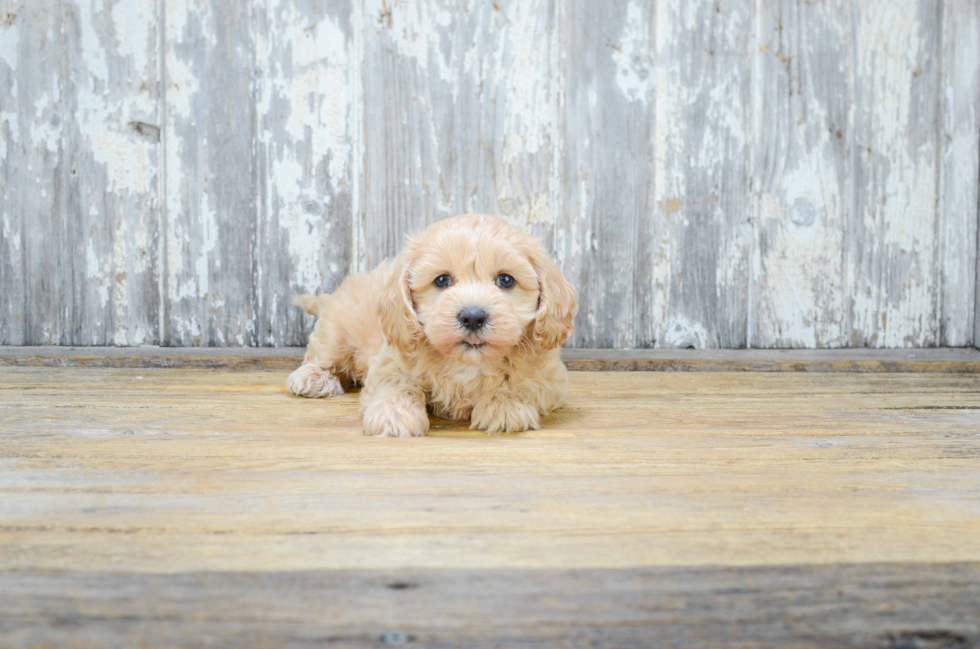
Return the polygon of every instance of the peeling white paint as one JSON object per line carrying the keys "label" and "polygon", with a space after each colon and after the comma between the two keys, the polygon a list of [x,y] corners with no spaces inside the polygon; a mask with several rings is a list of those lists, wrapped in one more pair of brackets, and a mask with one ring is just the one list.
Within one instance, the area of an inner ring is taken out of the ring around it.
{"label": "peeling white paint", "polygon": [[[545,33],[543,24],[548,18],[539,6],[528,2],[511,2],[506,5],[506,25],[510,28],[502,34],[505,38],[494,50],[494,68],[491,78],[500,85],[490,90],[489,101],[506,103],[507,109],[504,113],[502,157],[505,165],[514,164],[553,146],[556,127],[554,105],[557,99],[555,85],[549,75],[554,35]],[[486,57],[471,47],[468,53],[469,66],[464,65],[463,74],[478,75],[477,63],[484,65]]]}
{"label": "peeling white paint", "polygon": [[650,18],[641,6],[635,2],[630,2],[627,9],[621,40],[613,48],[612,59],[616,66],[616,83],[623,94],[631,101],[639,101],[645,104],[649,101],[651,88],[654,77],[652,71],[653,63],[651,37]]}
{"label": "peeling white paint", "polygon": [[210,204],[210,193],[206,191],[200,194],[200,205],[198,213],[201,227],[200,238],[200,245],[195,264],[195,271],[194,278],[196,282],[193,295],[202,298],[207,298],[210,291],[210,268],[211,254],[217,245],[218,229],[215,213]]}
{"label": "peeling white paint", "polygon": [[[77,9],[85,75],[80,79],[77,101],[78,126],[95,161],[104,165],[109,181],[108,192],[115,194],[152,195],[156,189],[156,160],[150,158],[155,143],[146,141],[135,133],[131,124],[145,120],[156,113],[156,99],[150,92],[122,92],[120,84],[126,91],[140,87],[140,81],[150,73],[148,52],[155,49],[151,37],[154,30],[155,6],[148,0],[117,0],[110,9],[115,32],[112,38],[100,36],[95,27],[106,17],[92,9],[94,3],[80,2]],[[109,62],[110,56],[117,67],[123,60],[130,67],[129,76],[125,73],[110,85]]]}
{"label": "peeling white paint", "polygon": [[[20,42],[20,34],[19,29],[16,23],[0,24],[0,61],[4,62],[11,71],[17,70]],[[12,97],[16,97],[16,93],[12,93]]]}
{"label": "peeling white paint", "polygon": [[155,316],[146,312],[142,283],[152,258],[151,228],[159,202],[157,142],[146,133],[158,119],[155,88],[156,6],[152,0],[117,0],[113,3],[77,2],[73,9],[78,28],[80,56],[69,56],[74,94],[73,126],[84,148],[75,158],[82,200],[92,200],[88,210],[89,238],[86,250],[86,283],[82,288],[80,308],[87,325],[81,333],[93,344],[129,345],[157,341],[144,323]]}
{"label": "peeling white paint", "polygon": [[167,0],[166,23],[164,27],[167,46],[164,53],[167,76],[167,108],[168,117],[174,119],[190,119],[194,117],[191,101],[200,89],[200,83],[192,68],[179,53],[177,45],[183,42],[189,19],[193,18],[204,24],[203,33],[209,34],[208,14],[199,11],[186,0]]}
{"label": "peeling white paint", "polygon": [[10,245],[14,252],[20,252],[21,246],[19,237],[14,237],[13,238],[7,211],[0,212],[0,217],[2,217],[2,229],[0,229],[0,233],[2,233],[3,238],[8,245]]}
{"label": "peeling white paint", "polygon": [[[186,307],[176,308],[180,305],[204,300],[209,290],[209,252],[214,249],[217,235],[209,202],[208,177],[191,177],[200,170],[187,168],[185,163],[187,126],[203,116],[194,113],[194,103],[202,87],[191,62],[185,58],[191,22],[195,20],[206,43],[210,39],[212,29],[210,12],[201,11],[188,0],[168,0],[165,25],[166,47],[164,52],[167,77],[165,131],[171,135],[167,143],[165,160],[167,227],[162,234],[166,239],[166,300],[170,303],[172,336],[176,340],[186,340],[188,335],[195,344],[200,344],[201,327],[196,317],[184,317]],[[194,197],[189,187],[200,186],[201,192]],[[203,138],[197,146],[206,151],[207,141]],[[188,216],[193,212],[200,223],[192,223]]]}
{"label": "peeling white paint", "polygon": [[88,113],[85,119],[91,126],[88,145],[95,161],[105,165],[109,181],[108,190],[114,193],[123,194],[127,192],[146,194],[155,190],[157,169],[155,161],[151,160],[150,153],[145,145],[135,142],[132,135],[106,129],[94,118],[94,111]]}
{"label": "peeling white paint", "polygon": [[20,42],[20,33],[16,24],[0,25],[0,60],[7,69],[10,80],[9,86],[5,90],[6,100],[0,102],[0,165],[7,158],[8,148],[8,141],[17,142],[20,136],[19,131],[18,113],[14,109],[18,95],[18,82],[16,72],[18,68],[18,61]]}
{"label": "peeling white paint", "polygon": [[31,122],[30,135],[30,140],[34,146],[41,147],[52,153],[60,151],[62,132],[60,118],[60,86],[53,85],[51,91],[40,96],[34,103],[35,114]]}
{"label": "peeling white paint", "polygon": [[681,315],[675,315],[672,320],[665,323],[665,334],[660,346],[668,348],[685,348],[692,347],[698,349],[708,348],[714,346],[703,323],[692,321]]}
{"label": "peeling white paint", "polygon": [[[155,45],[148,37],[147,27],[155,24],[156,4],[155,0],[116,0],[111,9],[111,14],[115,35],[114,49],[118,56],[129,58],[133,69],[137,71],[146,71],[149,63],[147,48]],[[146,34],[147,38],[137,38],[136,34]]]}
{"label": "peeling white paint", "polygon": [[111,267],[111,259],[99,255],[95,248],[95,242],[90,238],[86,247],[86,275],[89,281],[93,284],[100,301],[100,305],[103,309],[107,306],[109,298],[108,278]]}
{"label": "peeling white paint", "polygon": [[935,253],[936,161],[934,138],[908,138],[916,119],[932,126],[933,118],[911,113],[914,99],[911,81],[933,53],[923,50],[917,0],[909,0],[897,8],[893,2],[876,2],[863,6],[858,14],[856,38],[873,46],[859,49],[855,58],[856,81],[870,105],[861,106],[856,127],[862,129],[860,161],[866,168],[867,185],[859,188],[863,209],[857,217],[863,220],[865,238],[861,243],[865,261],[857,267],[857,284],[853,296],[854,328],[871,347],[929,346],[936,343],[934,299],[936,295]]}
{"label": "peeling white paint", "polygon": [[[749,196],[751,106],[746,104],[751,71],[748,36],[754,28],[751,1],[726,3],[723,10],[708,2],[656,3],[656,56],[654,68],[654,168],[653,201],[662,234],[653,252],[652,283],[653,336],[657,346],[676,346],[684,336],[694,336],[696,346],[739,346],[747,344],[751,233],[748,218],[752,208]],[[682,336],[676,331],[676,322],[686,333]]]}
{"label": "peeling white paint", "polygon": [[167,62],[168,84],[167,111],[177,118],[190,119],[194,116],[191,101],[200,88],[200,82],[190,66],[171,49],[167,50]]}
{"label": "peeling white paint", "polygon": [[82,0],[74,4],[77,12],[77,23],[80,35],[81,58],[84,62],[89,75],[93,78],[91,82],[100,84],[100,89],[104,89],[106,84],[109,80],[109,72],[106,57],[106,48],[96,30],[96,19],[101,10],[94,10],[95,2],[89,2]]}
{"label": "peeling white paint", "polygon": [[[265,213],[278,216],[279,227],[285,231],[292,274],[289,280],[308,292],[320,292],[324,287],[323,262],[326,253],[325,241],[330,237],[335,215],[330,192],[350,191],[352,143],[349,130],[351,88],[348,79],[350,45],[343,28],[334,18],[323,16],[311,23],[310,17],[296,10],[293,2],[273,2],[268,6],[269,20],[277,28],[260,45],[262,74],[259,111],[268,126],[260,137],[270,159],[269,195]],[[326,193],[318,186],[320,168],[325,166],[328,189]]]}
{"label": "peeling white paint", "polygon": [[980,6],[973,0],[950,0],[944,7],[943,79],[942,86],[946,99],[943,109],[943,145],[940,182],[940,263],[942,271],[942,287],[940,317],[941,345],[962,346],[980,343],[980,318],[971,327],[970,320],[976,309],[980,268],[976,246],[978,221],[975,215],[980,196],[977,179],[980,175],[980,155],[977,150],[980,139],[980,60]]}
{"label": "peeling white paint", "polygon": [[[52,168],[79,160],[78,194],[86,226],[100,226],[80,247],[74,268],[83,273],[74,308],[86,318],[83,341],[140,344],[156,336],[141,317],[147,273],[162,272],[166,315],[177,340],[205,344],[276,343],[297,320],[281,321],[290,284],[320,291],[350,264],[357,270],[403,229],[464,209],[493,209],[529,232],[553,237],[559,265],[583,279],[581,324],[612,344],[627,346],[651,333],[658,345],[710,347],[726,341],[745,316],[762,346],[912,345],[973,342],[980,62],[975,2],[947,0],[941,30],[928,0],[812,5],[621,0],[609,6],[601,43],[574,67],[574,26],[568,17],[591,7],[537,0],[463,4],[376,0],[348,8],[279,0],[224,7],[239,23],[228,28],[213,2],[166,0],[166,25],[157,24],[157,0],[73,0],[61,34],[45,23],[32,30],[33,9],[0,26],[0,172],[4,198],[28,214],[27,193],[50,213]],[[239,224],[227,214],[228,183],[207,113],[221,84],[209,66],[229,52],[251,68],[259,137],[254,152],[263,201],[251,263],[263,288],[257,320],[229,290],[230,253],[225,241]],[[64,66],[51,64],[49,78],[31,80],[21,72],[26,38],[75,47],[66,57],[71,83],[60,81]],[[44,252],[7,207],[0,209],[0,232],[11,257]],[[757,116],[774,97],[765,83],[786,70],[779,110],[793,113],[786,123]],[[35,336],[63,339],[62,313],[37,319]],[[152,254],[160,201],[166,201],[165,260]],[[166,69],[166,115],[159,114],[156,68]],[[371,103],[388,97],[388,81],[404,103],[379,112]],[[619,128],[651,141],[643,146],[607,134]],[[623,174],[622,200],[611,195],[606,177]],[[152,134],[157,125],[168,136],[165,160]],[[633,247],[621,240],[641,231],[653,239]],[[841,50],[839,65],[819,60]],[[352,230],[353,246],[335,245]],[[751,268],[753,294],[743,295]],[[629,211],[650,204],[649,216]]]}
{"label": "peeling white paint", "polygon": [[362,171],[366,169],[365,146],[364,102],[365,30],[364,25],[365,19],[364,2],[354,3],[351,20],[352,25],[351,52],[351,101],[350,114],[352,147],[351,204],[352,219],[351,228],[350,272],[354,273],[367,271],[367,258],[365,222],[362,188],[366,180]]}
{"label": "peeling white paint", "polygon": [[421,70],[426,70],[433,64],[439,76],[444,82],[452,84],[455,79],[455,73],[451,61],[452,45],[443,41],[443,36],[451,25],[454,18],[453,14],[440,3],[430,2],[415,2],[411,0],[369,0],[368,11],[374,22],[375,29],[384,30],[393,45],[402,56],[414,59]]}

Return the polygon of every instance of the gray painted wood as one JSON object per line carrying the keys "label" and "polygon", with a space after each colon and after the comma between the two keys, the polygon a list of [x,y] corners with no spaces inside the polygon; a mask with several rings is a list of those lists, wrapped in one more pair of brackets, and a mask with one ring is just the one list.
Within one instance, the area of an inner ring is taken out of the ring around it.
{"label": "gray painted wood", "polygon": [[298,345],[313,325],[287,299],[294,293],[332,291],[347,273],[366,269],[397,252],[405,236],[440,218],[469,210],[496,213],[542,238],[579,289],[582,309],[571,345],[582,347],[796,347],[973,345],[980,337],[977,309],[978,188],[980,173],[980,23],[972,0],[801,3],[788,0],[618,0],[599,4],[577,0],[500,1],[282,0],[230,4],[213,0],[0,0],[0,344]]}
{"label": "gray painted wood", "polygon": [[849,114],[853,91],[850,81],[852,33],[847,2],[800,3],[789,1],[760,4],[755,90],[757,139],[754,154],[754,181],[757,200],[752,267],[753,325],[750,334],[750,346],[766,348],[839,347],[848,345],[846,226],[851,185],[849,146],[851,129]]}
{"label": "gray painted wood", "polygon": [[256,96],[258,128],[255,155],[258,222],[254,244],[256,338],[259,345],[304,345],[313,321],[292,304],[292,295],[310,292],[331,292],[349,272],[352,251],[353,151],[355,88],[352,39],[352,4],[346,0],[255,0],[252,9],[256,56]]}
{"label": "gray painted wood", "polygon": [[460,5],[458,31],[458,75],[456,140],[457,184],[462,211],[496,214],[534,234],[549,248],[553,248],[556,220],[560,211],[559,180],[556,159],[557,146],[561,140],[559,106],[561,77],[557,65],[560,50],[556,0],[510,0],[495,2],[465,0]]}
{"label": "gray painted wood", "polygon": [[752,60],[755,24],[754,3],[748,0],[674,0],[657,3],[657,51],[654,153],[654,216],[662,228],[655,254],[652,280],[654,295],[653,320],[657,347],[743,347],[747,345],[749,286],[749,266],[752,231],[750,144],[752,137]]}
{"label": "gray painted wood", "polygon": [[63,41],[67,63],[67,78],[61,90],[64,94],[68,191],[65,216],[71,265],[70,284],[73,292],[71,320],[66,333],[73,344],[106,345],[143,345],[159,341],[159,223],[161,203],[159,188],[161,162],[159,56],[160,24],[156,0],[117,0],[111,3],[72,0],[63,2],[66,23]]}
{"label": "gray painted wood", "polygon": [[65,115],[67,68],[64,44],[68,28],[67,11],[55,0],[46,1],[24,4],[7,1],[0,4],[0,60],[0,154],[2,210],[2,230],[0,270],[3,342],[15,344],[70,344],[73,306],[71,241],[67,214],[71,155],[65,152],[68,128]]}
{"label": "gray painted wood", "polygon": [[166,111],[164,132],[166,137],[165,300],[163,343],[170,345],[257,345],[254,317],[255,273],[252,262],[256,236],[256,172],[253,155],[256,130],[256,108],[253,94],[255,51],[248,3],[213,0],[166,0],[165,62],[166,70]]}
{"label": "gray painted wood", "polygon": [[853,4],[854,69],[854,121],[851,133],[851,152],[853,187],[848,229],[849,299],[851,303],[851,345],[879,347],[938,345],[940,280],[936,215],[939,154],[938,141],[941,4],[930,0],[879,0]]}
{"label": "gray painted wood", "polygon": [[970,318],[978,306],[976,294],[980,290],[977,241],[979,236],[977,207],[980,202],[980,156],[976,148],[980,138],[980,10],[980,5],[974,0],[946,0],[943,17],[941,97],[943,101],[940,140],[942,149],[940,196],[940,233],[942,284],[940,323],[940,343],[944,345],[961,346],[980,343],[980,318],[975,319],[976,331],[971,333]]}
{"label": "gray painted wood", "polygon": [[[621,1],[597,3],[586,0],[574,0],[561,4],[563,104],[560,154],[562,201],[556,237],[566,276],[578,287],[581,309],[572,345],[599,347],[649,347],[653,342],[649,326],[650,289],[657,289],[650,281],[650,256],[654,245],[651,186],[654,156],[652,137],[654,126],[654,2]],[[638,273],[640,259],[644,260],[646,273]]]}
{"label": "gray painted wood", "polygon": [[564,646],[671,647],[973,647],[980,638],[980,566],[976,563],[882,563],[728,567],[646,567],[618,570],[423,569],[208,572],[156,574],[118,572],[17,570],[0,573],[0,586],[8,596],[0,600],[0,642],[9,647],[60,646],[94,647],[131,645],[168,647],[209,643],[222,646],[371,647],[400,644],[422,647]]}
{"label": "gray painted wood", "polygon": [[457,118],[454,100],[458,86],[459,8],[452,0],[435,0],[423,2],[395,2],[387,0],[368,0],[365,4],[363,19],[364,210],[360,236],[362,260],[359,267],[370,268],[398,252],[407,235],[421,230],[430,223],[461,212],[462,202],[458,187],[456,139]]}
{"label": "gray painted wood", "polygon": [[19,90],[15,90],[22,70],[19,65],[20,53],[20,37],[15,4],[5,1],[0,4],[0,198],[3,202],[0,208],[0,288],[0,342],[24,342],[23,328],[24,288],[22,273],[22,220],[19,214],[24,199],[15,196],[15,188],[22,186],[17,180],[18,143],[23,136],[20,130],[17,106]]}

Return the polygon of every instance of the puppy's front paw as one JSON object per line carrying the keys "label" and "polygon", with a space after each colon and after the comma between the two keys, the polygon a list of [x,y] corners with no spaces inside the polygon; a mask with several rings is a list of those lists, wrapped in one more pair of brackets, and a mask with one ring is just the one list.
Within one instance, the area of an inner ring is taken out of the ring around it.
{"label": "puppy's front paw", "polygon": [[471,429],[478,430],[485,430],[489,433],[514,432],[540,429],[538,411],[534,408],[517,400],[497,398],[490,398],[475,405],[471,417]]}
{"label": "puppy's front paw", "polygon": [[421,407],[410,398],[404,395],[397,394],[387,396],[372,403],[365,409],[363,419],[364,435],[379,437],[401,437],[424,436],[429,428],[429,419],[425,409]]}
{"label": "puppy's front paw", "polygon": [[339,379],[329,371],[312,364],[304,364],[289,375],[286,384],[288,390],[294,394],[305,397],[314,398],[337,396],[344,394],[344,389]]}

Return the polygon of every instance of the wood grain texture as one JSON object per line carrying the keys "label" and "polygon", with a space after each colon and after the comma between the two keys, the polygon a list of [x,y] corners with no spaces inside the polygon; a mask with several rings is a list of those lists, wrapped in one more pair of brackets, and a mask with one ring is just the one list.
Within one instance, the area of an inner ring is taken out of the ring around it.
{"label": "wood grain texture", "polygon": [[371,0],[364,3],[364,170],[364,207],[362,244],[363,268],[371,268],[399,251],[408,235],[419,231],[432,222],[461,212],[462,202],[458,187],[456,132],[458,125],[454,100],[458,88],[460,7],[451,0],[408,2],[404,0]]}
{"label": "wood grain texture", "polygon": [[654,217],[663,225],[654,256],[652,277],[654,295],[653,312],[657,347],[743,347],[747,346],[752,204],[750,197],[750,146],[752,130],[752,71],[755,3],[748,0],[717,1],[713,0],[674,0],[656,3],[657,52],[655,77],[656,107],[655,132]]}
{"label": "wood grain texture", "polygon": [[946,0],[943,13],[942,66],[941,92],[943,117],[940,138],[942,154],[940,173],[940,255],[942,288],[940,322],[940,343],[951,346],[980,345],[980,319],[975,320],[976,330],[971,333],[970,316],[978,308],[977,293],[980,288],[980,260],[977,243],[980,220],[980,156],[974,146],[980,139],[980,6],[968,0]]}
{"label": "wood grain texture", "polygon": [[341,0],[284,0],[277,2],[256,1],[251,9],[256,51],[258,141],[255,154],[258,200],[258,223],[254,243],[256,337],[259,345],[303,345],[313,322],[291,303],[293,294],[332,292],[349,272],[352,251],[353,147],[355,90],[353,86],[352,8],[357,4]]}
{"label": "wood grain texture", "polygon": [[211,645],[269,647],[410,645],[424,647],[560,646],[565,647],[858,647],[968,649],[980,640],[980,567],[977,563],[955,564],[875,564],[733,568],[652,568],[621,570],[471,570],[360,570],[281,572],[205,572],[170,574],[122,574],[109,572],[15,571],[0,574],[0,588],[9,596],[0,601],[0,637],[6,646],[188,646],[205,639]]}
{"label": "wood grain texture", "polygon": [[569,404],[544,421],[540,431],[491,438],[458,423],[435,420],[429,437],[407,441],[364,438],[355,393],[328,400],[303,400],[285,393],[285,372],[221,372],[185,369],[4,368],[0,369],[1,435],[0,570],[67,570],[163,572],[412,568],[583,568],[980,561],[976,430],[980,421],[980,376],[916,374],[572,373]]}
{"label": "wood grain texture", "polygon": [[214,0],[0,0],[0,344],[300,345],[313,322],[288,303],[293,293],[331,291],[348,272],[368,269],[399,250],[405,236],[442,217],[470,210],[497,213],[542,239],[581,292],[575,347],[658,348],[967,346],[977,342],[978,198],[980,159],[980,30],[976,4],[968,0],[801,3],[787,0],[622,0],[601,4],[572,0],[501,1],[283,0],[227,4]]}
{"label": "wood grain texture", "polygon": [[750,333],[752,347],[806,348],[847,346],[850,339],[846,283],[846,229],[851,183],[849,148],[851,129],[849,112],[854,93],[848,78],[852,65],[852,37],[848,2],[801,3],[790,1],[759,3],[755,90],[757,146],[754,155],[758,198],[753,255],[753,329]]}
{"label": "wood grain texture", "polygon": [[65,217],[69,244],[70,282],[73,294],[67,339],[73,344],[102,345],[139,345],[159,342],[159,247],[161,151],[161,96],[159,48],[161,24],[156,0],[117,0],[111,3],[73,0],[62,3],[67,23],[62,45],[66,48],[67,79],[62,88],[64,94],[68,191]]}
{"label": "wood grain texture", "polygon": [[171,646],[208,638],[219,644],[368,644],[410,637],[425,645],[536,643],[725,646],[743,636],[747,646],[971,646],[978,634],[980,543],[976,432],[980,421],[980,376],[726,373],[572,373],[570,401],[534,432],[492,437],[437,419],[428,438],[382,441],[361,436],[356,393],[324,401],[291,398],[282,387],[286,372],[217,372],[213,370],[4,367],[0,369],[0,590],[0,645],[26,645],[163,643]]}
{"label": "wood grain texture", "polygon": [[[654,3],[629,0],[599,3],[584,1],[561,2],[563,104],[562,119],[562,190],[561,219],[556,230],[556,242],[566,276],[578,288],[581,309],[571,345],[591,347],[653,347],[649,313],[651,251],[654,244],[650,181],[653,169]],[[642,265],[647,272],[640,273],[637,265]]]}
{"label": "wood grain texture", "polygon": [[852,345],[879,347],[938,345],[940,278],[936,214],[939,153],[938,143],[942,5],[931,0],[910,0],[902,2],[870,2],[853,4],[854,72],[854,119],[851,148],[853,193],[848,252],[851,277]]}
{"label": "wood grain texture", "polygon": [[0,5],[0,110],[0,195],[3,201],[0,207],[0,286],[5,287],[0,297],[0,344],[22,344],[26,341],[23,333],[24,321],[24,287],[22,274],[23,264],[22,218],[18,211],[23,208],[23,198],[15,198],[15,189],[20,186],[16,178],[17,160],[23,156],[17,149],[17,144],[22,138],[17,102],[19,93],[17,86],[20,54],[20,35],[16,5],[8,0],[4,0]]}
{"label": "wood grain texture", "polygon": [[71,282],[74,242],[69,235],[68,198],[71,171],[70,152],[66,150],[69,124],[66,116],[67,68],[66,36],[69,29],[67,9],[57,0],[26,4],[5,0],[0,6],[0,130],[0,147],[2,231],[0,268],[3,344],[70,344],[74,293]]}
{"label": "wood grain texture", "polygon": [[552,248],[561,207],[559,192],[560,183],[557,153],[561,139],[559,110],[561,79],[556,63],[560,53],[557,0],[514,0],[491,3],[480,0],[463,0],[458,11],[458,57],[456,153],[458,190],[463,211],[497,214],[541,239],[547,248]]}
{"label": "wood grain texture", "polygon": [[253,154],[256,131],[256,108],[253,98],[255,51],[248,3],[227,3],[216,0],[166,0],[166,171],[165,288],[167,300],[162,341],[169,345],[257,345],[254,316],[256,283],[253,269],[257,219],[256,176]]}

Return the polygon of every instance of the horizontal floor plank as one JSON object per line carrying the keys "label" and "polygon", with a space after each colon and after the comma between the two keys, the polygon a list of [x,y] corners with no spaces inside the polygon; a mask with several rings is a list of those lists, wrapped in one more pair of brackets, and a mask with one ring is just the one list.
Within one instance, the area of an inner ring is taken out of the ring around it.
{"label": "horizontal floor plank", "polygon": [[167,574],[121,574],[117,572],[38,571],[0,571],[0,640],[6,646],[161,646],[381,646],[397,644],[425,647],[565,646],[706,647],[866,647],[965,649],[980,641],[980,563],[959,564],[875,564],[733,568],[665,568],[618,570],[357,570],[281,572],[202,572]]}
{"label": "horizontal floor plank", "polygon": [[283,388],[288,369],[4,366],[0,376],[0,646],[367,645],[410,641],[422,646],[500,645],[731,646],[793,646],[971,647],[980,623],[980,373],[571,372],[569,402],[533,432],[490,437],[459,422],[434,420],[429,437],[385,441],[362,436],[357,392],[319,401],[293,397]]}
{"label": "horizontal floor plank", "polygon": [[398,567],[569,567],[624,568],[629,566],[881,561],[980,561],[980,376],[967,374],[572,373],[570,402],[531,433],[489,437],[458,422],[435,420],[429,438],[383,441],[362,437],[356,393],[319,401],[292,397],[284,390],[285,371],[0,367],[0,464],[0,541],[0,568],[106,569],[238,570],[253,566],[268,570]]}

